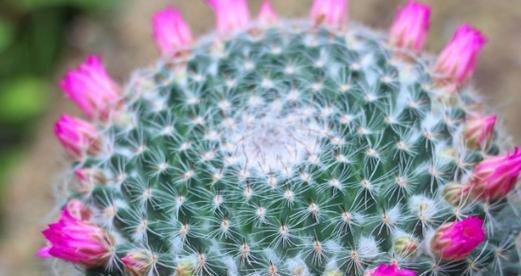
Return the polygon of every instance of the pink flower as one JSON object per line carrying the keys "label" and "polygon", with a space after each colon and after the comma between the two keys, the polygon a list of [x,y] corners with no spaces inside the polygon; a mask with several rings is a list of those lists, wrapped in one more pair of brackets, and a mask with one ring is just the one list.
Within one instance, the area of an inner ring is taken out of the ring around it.
{"label": "pink flower", "polygon": [[250,20],[250,16],[248,8],[247,0],[207,0],[208,4],[212,7],[216,15],[216,23],[218,32],[222,34],[231,33],[239,30],[245,28],[249,24]]}
{"label": "pink flower", "polygon": [[463,259],[467,256],[480,244],[485,240],[485,233],[483,227],[483,221],[478,217],[470,217],[461,221],[446,223],[440,226],[436,231],[434,236],[431,241],[431,250],[436,256],[443,260],[459,260]]}
{"label": "pink flower", "polygon": [[314,0],[311,10],[311,18],[316,25],[323,23],[332,28],[340,29],[347,24],[348,16],[348,0]]}
{"label": "pink flower", "polygon": [[486,116],[479,116],[471,116],[467,121],[465,125],[464,133],[464,137],[465,141],[469,147],[474,148],[486,148],[493,136],[496,122],[496,115]]}
{"label": "pink flower", "polygon": [[430,18],[431,10],[429,6],[411,0],[405,7],[398,9],[395,19],[390,31],[390,42],[394,47],[412,50],[421,50],[425,42],[430,25]]}
{"label": "pink flower", "polygon": [[112,254],[113,246],[113,242],[111,238],[104,229],[92,223],[80,220],[71,215],[66,208],[62,212],[58,222],[49,225],[47,229],[42,232],[50,244],[42,249],[36,255],[45,258],[56,257],[68,261],[84,265],[88,267],[97,267],[106,264]]}
{"label": "pink flower", "polygon": [[77,158],[82,158],[86,153],[91,154],[97,154],[100,149],[100,143],[97,130],[94,126],[87,122],[77,118],[63,114],[59,119],[55,125],[55,135],[67,151],[73,156]]}
{"label": "pink flower", "polygon": [[480,199],[497,200],[504,198],[516,185],[521,169],[521,154],[518,147],[514,152],[514,153],[503,156],[492,157],[484,160],[477,165],[469,182],[471,194],[475,197]]}
{"label": "pink flower", "polygon": [[435,65],[435,72],[441,75],[442,79],[447,80],[455,84],[460,85],[466,82],[472,74],[476,66],[479,52],[488,40],[477,30],[466,24],[465,24],[458,28],[451,41],[441,53]]}
{"label": "pink flower", "polygon": [[365,275],[368,276],[415,276],[416,274],[414,271],[405,269],[401,269],[395,264],[389,264],[391,265],[384,264],[380,264],[377,268]]}
{"label": "pink flower", "polygon": [[148,275],[153,266],[155,261],[153,256],[148,251],[140,250],[134,250],[129,252],[125,256],[121,258],[121,260],[125,267],[125,270],[129,276],[130,275],[143,276]]}
{"label": "pink flower", "polygon": [[180,50],[189,47],[193,40],[191,30],[179,11],[172,8],[167,8],[154,14],[153,19],[153,32],[158,48],[163,56],[171,56],[175,54]]}
{"label": "pink flower", "polygon": [[278,19],[276,14],[269,0],[265,0],[262,5],[260,9],[260,11],[258,17],[259,22],[264,25],[271,25],[275,23]]}
{"label": "pink flower", "polygon": [[73,217],[78,220],[85,221],[89,221],[91,217],[92,213],[90,209],[81,201],[77,199],[72,199],[65,205],[64,209]]}
{"label": "pink flower", "polygon": [[101,58],[95,55],[89,55],[84,63],[79,65],[77,69],[68,71],[60,83],[60,86],[68,97],[79,106],[79,107],[90,119],[96,119],[107,120],[112,110],[117,107],[118,102],[120,98],[120,88],[107,73],[102,63]]}

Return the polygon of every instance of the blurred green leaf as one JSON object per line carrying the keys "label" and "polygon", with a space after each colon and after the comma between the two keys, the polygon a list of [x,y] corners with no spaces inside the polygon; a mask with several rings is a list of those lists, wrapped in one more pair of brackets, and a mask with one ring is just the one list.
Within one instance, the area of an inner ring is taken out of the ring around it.
{"label": "blurred green leaf", "polygon": [[[7,151],[0,151],[0,200],[3,200],[6,195],[6,186],[10,184],[6,181],[8,181],[9,175],[13,167],[18,163],[21,158],[22,154],[20,152],[19,148],[11,147],[11,149]],[[3,222],[4,208],[0,209],[0,236],[3,235],[5,228],[1,227]]]}
{"label": "blurred green leaf", "polygon": [[60,49],[63,42],[66,29],[66,22],[63,14],[45,10],[41,12],[35,13],[32,20],[32,24],[33,26],[29,34],[28,41],[37,45],[43,45],[46,47],[36,47],[29,45],[27,46],[32,48],[32,57],[40,72],[41,73],[49,72],[53,67],[60,53]]}
{"label": "blurred green leaf", "polygon": [[20,158],[22,154],[21,154],[19,149],[17,148],[7,151],[0,151],[0,198],[3,191],[4,184],[10,170],[17,162]]}
{"label": "blurred green leaf", "polygon": [[37,78],[29,77],[20,77],[0,86],[0,107],[0,121],[10,123],[22,122],[32,118],[43,112],[47,106],[49,95],[49,84],[46,82]]}
{"label": "blurred green leaf", "polygon": [[0,18],[0,53],[4,51],[6,48],[10,46],[13,41],[14,37],[14,31],[15,29],[12,23],[6,20],[7,19]]}
{"label": "blurred green leaf", "polygon": [[50,73],[60,54],[60,50],[63,44],[67,23],[67,18],[66,11],[59,9],[44,9],[33,13],[25,18],[18,25],[16,42],[0,55],[0,76],[4,75],[9,76],[25,74],[36,74],[42,76]]}

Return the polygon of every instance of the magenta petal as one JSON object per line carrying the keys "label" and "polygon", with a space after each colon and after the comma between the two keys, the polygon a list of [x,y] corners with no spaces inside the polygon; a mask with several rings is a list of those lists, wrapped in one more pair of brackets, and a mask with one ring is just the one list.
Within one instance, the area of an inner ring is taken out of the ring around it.
{"label": "magenta petal", "polygon": [[482,162],[477,165],[471,178],[469,184],[471,188],[470,192],[476,197],[482,199],[492,200],[492,201],[501,199],[505,197],[514,189],[521,171],[521,154],[517,147],[514,152],[514,153],[503,156],[491,157],[482,161]]}
{"label": "magenta petal", "polygon": [[274,24],[277,20],[277,16],[269,0],[265,0],[262,5],[259,13],[258,18],[261,24],[267,25]]}
{"label": "magenta petal", "polygon": [[46,259],[47,258],[52,258],[52,256],[49,252],[52,247],[53,246],[46,246],[37,251],[36,256]]}
{"label": "magenta petal", "polygon": [[478,56],[481,50],[486,45],[487,40],[479,30],[472,28],[469,24],[464,24],[458,28],[452,39],[439,56],[435,66],[435,71],[444,78],[456,84],[461,85],[469,79],[476,67]]}
{"label": "magenta petal", "polygon": [[95,55],[89,55],[84,63],[79,65],[77,69],[69,70],[59,84],[60,87],[65,93],[89,118],[96,119],[100,119],[104,120],[108,118],[110,113],[120,98],[120,88],[108,74],[103,66],[102,59]]}
{"label": "magenta petal", "polygon": [[398,9],[395,19],[390,31],[390,43],[395,47],[413,50],[418,50],[422,49],[425,42],[430,25],[430,18],[431,10],[429,6],[411,0],[405,7]]}
{"label": "magenta petal", "polygon": [[391,265],[384,264],[380,264],[378,267],[368,274],[368,276],[414,276],[417,274],[414,271],[405,269],[401,269],[395,264],[389,264]]}
{"label": "magenta petal", "polygon": [[472,251],[483,242],[486,238],[485,232],[483,226],[483,221],[478,217],[470,217],[461,221],[448,223],[441,225],[437,230],[431,242],[431,248],[434,254],[444,260],[460,260],[471,254]]}
{"label": "magenta petal", "polygon": [[51,256],[75,263],[83,264],[88,267],[93,267],[103,265],[108,259],[111,253],[112,243],[111,239],[108,235],[105,230],[98,226],[89,222],[83,221],[70,214],[68,208],[63,209],[59,220],[55,223],[49,225],[47,229],[42,232],[47,239],[50,245],[43,248],[37,253],[38,256],[45,257]]}
{"label": "magenta petal", "polygon": [[55,135],[66,150],[73,156],[77,158],[82,158],[85,153],[95,154],[98,150],[99,141],[97,129],[89,123],[78,118],[62,114],[55,125]]}
{"label": "magenta petal", "polygon": [[247,0],[207,0],[207,3],[211,6],[214,11],[216,15],[216,23],[218,32],[222,34],[232,33],[240,30],[249,25],[250,21],[250,17]]}
{"label": "magenta petal", "polygon": [[190,28],[178,10],[171,8],[167,8],[154,14],[153,19],[153,31],[157,46],[163,56],[171,56],[181,49],[186,48],[191,44],[193,39]]}

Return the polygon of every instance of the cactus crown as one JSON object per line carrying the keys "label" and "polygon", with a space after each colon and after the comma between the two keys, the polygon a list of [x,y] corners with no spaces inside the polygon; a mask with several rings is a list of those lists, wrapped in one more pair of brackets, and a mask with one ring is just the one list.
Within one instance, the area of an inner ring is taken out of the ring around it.
{"label": "cactus crown", "polygon": [[[485,147],[470,147],[465,140],[466,117],[476,113],[477,101],[468,87],[452,93],[431,70],[432,60],[388,45],[386,36],[360,26],[351,25],[347,31],[301,21],[279,19],[274,25],[252,24],[248,29],[226,36],[213,36],[202,39],[192,47],[147,69],[136,71],[111,117],[97,124],[100,144],[95,154],[89,153],[73,165],[81,181],[70,181],[70,198],[78,198],[94,212],[90,222],[101,226],[110,238],[105,261],[98,266],[88,265],[87,273],[145,275],[361,275],[382,263],[393,263],[425,275],[451,275],[489,273],[508,274],[517,270],[513,237],[520,225],[506,221],[515,211],[511,200],[489,201],[461,198],[461,183],[466,183],[481,160],[501,152],[494,138]],[[486,240],[468,255],[449,260],[431,244],[436,229],[448,222],[460,220],[471,216],[479,216],[485,219]]]}

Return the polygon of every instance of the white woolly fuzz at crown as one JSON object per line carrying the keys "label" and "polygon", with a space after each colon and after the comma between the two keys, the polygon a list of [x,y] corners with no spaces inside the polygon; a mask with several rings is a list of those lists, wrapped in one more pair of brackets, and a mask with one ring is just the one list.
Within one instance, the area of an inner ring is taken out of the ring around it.
{"label": "white woolly fuzz at crown", "polygon": [[239,112],[237,118],[232,119],[233,123],[227,125],[223,124],[220,128],[221,140],[230,147],[224,148],[225,154],[235,157],[237,164],[259,176],[267,176],[268,174],[291,175],[296,166],[302,164],[307,155],[320,151],[321,132],[323,128],[313,116],[316,110],[308,107],[303,107],[292,110],[281,110],[273,106],[267,107],[256,107]]}

